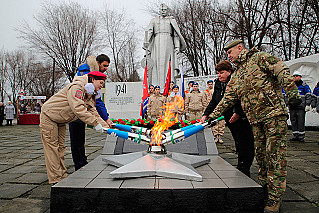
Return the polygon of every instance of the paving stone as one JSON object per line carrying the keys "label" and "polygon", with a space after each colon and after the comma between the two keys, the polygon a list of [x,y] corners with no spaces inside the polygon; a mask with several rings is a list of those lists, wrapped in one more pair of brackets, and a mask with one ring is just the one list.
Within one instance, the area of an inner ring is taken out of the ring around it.
{"label": "paving stone", "polygon": [[309,174],[301,170],[297,170],[289,167],[287,169],[287,183],[298,183],[314,181],[317,180]]}
{"label": "paving stone", "polygon": [[120,188],[123,182],[123,180],[119,179],[94,179],[93,181],[88,184],[85,188]]}
{"label": "paving stone", "polygon": [[300,156],[300,158],[311,162],[319,163],[319,155],[315,154],[307,156]]}
{"label": "paving stone", "polygon": [[36,185],[26,184],[2,184],[4,185],[0,185],[0,198],[3,198],[10,199],[18,197],[23,194],[27,192],[36,187]]}
{"label": "paving stone", "polygon": [[289,185],[290,188],[300,194],[301,194],[310,201],[313,202],[319,203],[319,179],[318,181],[308,182],[306,183],[290,184]]}
{"label": "paving stone", "polygon": [[142,180],[139,178],[135,178],[137,179],[130,179],[124,180],[122,185],[120,187],[121,189],[126,188],[149,189],[154,189],[155,187],[155,178],[146,178]]}
{"label": "paving stone", "polygon": [[283,201],[305,201],[305,199],[303,198],[295,192],[293,191],[288,187],[287,187],[285,192],[282,198]]}
{"label": "paving stone", "polygon": [[220,179],[206,179],[204,178],[202,182],[192,181],[192,184],[195,189],[206,188],[228,188],[224,182]]}
{"label": "paving stone", "polygon": [[92,179],[96,177],[96,175],[97,177],[100,172],[101,174],[101,171],[88,171],[80,170],[76,172],[70,175],[69,175],[68,179],[69,178],[75,179],[74,178],[78,179],[82,179],[91,178]]}
{"label": "paving stone", "polygon": [[24,165],[39,166],[45,166],[45,160],[43,159],[33,159],[32,161],[24,163]]}
{"label": "paving stone", "polygon": [[48,178],[47,174],[41,173],[28,173],[26,174],[25,174],[18,178],[14,180],[14,182],[23,183],[29,183],[40,184],[47,181],[48,179]]}
{"label": "paving stone", "polygon": [[37,169],[41,167],[39,166],[28,166],[20,165],[22,166],[18,166],[10,169],[4,172],[7,173],[28,173],[33,172]]}
{"label": "paving stone", "polygon": [[155,187],[161,189],[186,189],[193,188],[192,182],[190,181],[181,180],[177,179],[161,178],[156,178],[158,184],[159,185]]}
{"label": "paving stone", "polygon": [[251,179],[246,177],[235,177],[237,178],[232,177],[230,178],[222,178],[222,181],[230,188],[238,188],[255,187],[261,187],[261,186]]}
{"label": "paving stone", "polygon": [[53,187],[61,187],[78,188],[83,188],[89,184],[92,180],[92,178],[80,178],[82,179],[74,178],[65,178],[58,183],[52,186]]}
{"label": "paving stone", "polygon": [[0,199],[0,207],[4,205],[8,202],[10,201],[8,200]]}
{"label": "paving stone", "polygon": [[9,169],[14,167],[14,165],[6,164],[0,164],[0,172],[2,172]]}
{"label": "paving stone", "polygon": [[30,193],[31,194],[27,197],[31,198],[48,199],[50,199],[51,187],[51,185],[47,184],[43,184],[45,185],[40,185],[33,189],[32,190]]}
{"label": "paving stone", "polygon": [[48,199],[43,200],[35,199],[21,198],[17,198],[10,201],[9,201],[4,205],[0,207],[0,212],[7,213],[17,212],[22,213],[38,213],[46,211],[50,202],[50,200]]}
{"label": "paving stone", "polygon": [[280,212],[283,213],[318,213],[318,207],[313,206],[311,203],[307,202],[282,202],[280,209]]}
{"label": "paving stone", "polygon": [[0,177],[0,184],[14,181],[17,180],[15,179],[19,177],[23,174],[1,174]]}

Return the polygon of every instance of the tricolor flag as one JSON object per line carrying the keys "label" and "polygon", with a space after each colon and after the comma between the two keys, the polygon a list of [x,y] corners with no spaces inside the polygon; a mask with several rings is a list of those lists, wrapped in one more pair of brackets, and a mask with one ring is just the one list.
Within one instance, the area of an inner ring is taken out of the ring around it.
{"label": "tricolor flag", "polygon": [[146,63],[144,75],[143,84],[143,93],[141,107],[140,116],[141,114],[142,118],[147,110],[147,106],[149,99],[148,87],[147,78],[147,63]]}
{"label": "tricolor flag", "polygon": [[185,98],[185,92],[184,85],[184,81],[183,68],[183,64],[181,64],[181,82],[180,93],[183,98]]}
{"label": "tricolor flag", "polygon": [[167,75],[164,89],[163,96],[169,95],[168,94],[170,86],[171,78],[171,58],[169,61],[169,67]]}

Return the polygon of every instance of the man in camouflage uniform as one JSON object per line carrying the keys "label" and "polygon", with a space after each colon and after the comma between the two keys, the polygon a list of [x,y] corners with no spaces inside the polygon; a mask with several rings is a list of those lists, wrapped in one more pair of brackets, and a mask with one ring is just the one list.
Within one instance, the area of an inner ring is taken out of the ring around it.
{"label": "man in camouflage uniform", "polygon": [[265,52],[261,52],[254,48],[246,50],[242,40],[234,40],[227,44],[225,48],[229,59],[236,65],[237,69],[233,74],[226,88],[224,96],[210,116],[214,119],[222,115],[222,113],[234,105],[239,99],[243,109],[252,127],[255,140],[255,153],[259,168],[258,178],[267,196],[267,201],[264,212],[279,212],[280,200],[286,188],[287,163],[286,159],[287,153],[286,134],[287,136],[287,120],[288,118],[287,111],[283,97],[281,87],[286,91],[289,105],[293,107],[301,103],[299,93],[287,66],[279,59]]}

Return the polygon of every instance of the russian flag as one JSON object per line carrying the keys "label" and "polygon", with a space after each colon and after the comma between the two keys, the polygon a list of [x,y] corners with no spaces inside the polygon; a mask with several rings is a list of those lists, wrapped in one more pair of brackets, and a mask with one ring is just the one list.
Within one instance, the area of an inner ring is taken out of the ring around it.
{"label": "russian flag", "polygon": [[143,83],[143,95],[142,99],[140,115],[143,117],[145,113],[147,110],[147,106],[149,99],[148,87],[147,78],[147,65],[146,63],[145,69]]}

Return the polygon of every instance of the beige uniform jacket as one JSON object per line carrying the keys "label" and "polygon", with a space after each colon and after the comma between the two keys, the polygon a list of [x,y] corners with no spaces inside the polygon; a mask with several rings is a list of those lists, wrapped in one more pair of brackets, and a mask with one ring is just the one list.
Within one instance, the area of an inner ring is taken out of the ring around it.
{"label": "beige uniform jacket", "polygon": [[196,111],[203,111],[204,109],[207,105],[205,94],[203,92],[193,91],[186,95],[185,102],[185,112]]}
{"label": "beige uniform jacket", "polygon": [[107,126],[106,122],[101,118],[96,110],[95,105],[95,97],[86,94],[84,87],[88,82],[88,75],[75,77],[74,81],[65,87],[53,96],[43,105],[42,109],[42,113],[46,114],[51,120],[57,123],[62,124],[69,123],[77,119],[81,120],[87,124],[95,127],[99,123],[103,126]]}
{"label": "beige uniform jacket", "polygon": [[[175,110],[172,110],[173,113],[184,114],[184,108],[183,106],[181,107],[176,106]],[[175,102],[177,101],[177,97],[175,95],[174,97],[168,96],[167,98],[167,102]],[[181,97],[180,94],[179,96]]]}
{"label": "beige uniform jacket", "polygon": [[205,109],[210,102],[212,98],[214,90],[214,88],[211,89],[207,88],[204,92],[206,99],[206,104]]}
{"label": "beige uniform jacket", "polygon": [[161,107],[165,104],[166,100],[166,98],[162,95],[161,94],[157,95],[153,94],[154,95],[150,96],[149,102],[147,108],[150,116],[154,116],[163,115],[163,109]]}

